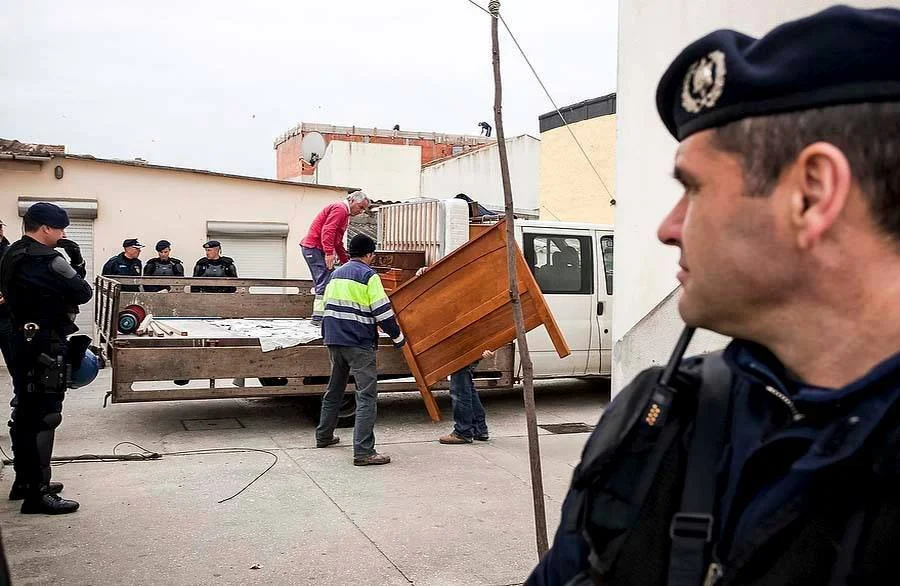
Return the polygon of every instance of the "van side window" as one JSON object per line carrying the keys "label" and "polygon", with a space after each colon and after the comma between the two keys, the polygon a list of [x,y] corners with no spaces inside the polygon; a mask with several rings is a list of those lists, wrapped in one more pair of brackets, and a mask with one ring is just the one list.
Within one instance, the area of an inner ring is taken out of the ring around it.
{"label": "van side window", "polygon": [[609,235],[610,236],[602,236],[600,241],[605,275],[607,295],[613,295],[613,260],[614,256],[613,252],[614,248],[613,245],[614,243],[613,236]]}
{"label": "van side window", "polygon": [[543,293],[548,294],[592,294],[594,279],[592,237],[526,233],[523,236],[524,256]]}

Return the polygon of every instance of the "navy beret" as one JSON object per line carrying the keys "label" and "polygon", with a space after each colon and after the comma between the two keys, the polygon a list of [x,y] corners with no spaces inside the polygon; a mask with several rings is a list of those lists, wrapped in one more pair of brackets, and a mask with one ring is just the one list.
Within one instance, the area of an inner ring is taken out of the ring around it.
{"label": "navy beret", "polygon": [[219,241],[215,240],[210,240],[203,244],[203,248],[207,249],[210,248],[221,247],[221,245]]}
{"label": "navy beret", "polygon": [[171,243],[167,240],[162,240],[158,241],[155,247],[156,251],[159,252],[168,248],[171,248]]}
{"label": "navy beret", "polygon": [[140,243],[138,239],[130,238],[132,239],[127,239],[123,241],[123,248],[134,247],[138,248],[142,248],[145,246]]}
{"label": "navy beret", "polygon": [[364,234],[357,234],[350,240],[348,250],[349,256],[356,258],[363,257],[376,251],[376,243],[372,238]]}
{"label": "navy beret", "polygon": [[731,30],[718,30],[692,43],[679,54],[661,78],[656,95],[657,109],[668,131],[679,140],[699,131],[720,126],[743,118],[810,109],[849,103],[900,101],[900,10],[886,8],[866,10],[836,6],[807,17],[780,25],[759,39]]}
{"label": "navy beret", "polygon": [[48,226],[52,228],[61,229],[68,227],[70,223],[68,215],[65,210],[54,204],[46,202],[37,202],[29,207],[25,215],[31,220],[39,224]]}

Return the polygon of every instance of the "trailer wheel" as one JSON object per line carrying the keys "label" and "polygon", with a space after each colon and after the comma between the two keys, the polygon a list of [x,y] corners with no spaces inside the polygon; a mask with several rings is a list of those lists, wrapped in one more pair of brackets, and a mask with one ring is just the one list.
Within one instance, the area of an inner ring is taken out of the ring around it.
{"label": "trailer wheel", "polygon": [[[355,424],[356,398],[356,393],[351,391],[345,393],[339,411],[337,426],[339,428],[352,428]],[[318,424],[321,408],[322,397],[316,397],[309,400],[306,407],[308,413],[315,423]]]}
{"label": "trailer wheel", "polygon": [[356,404],[356,392],[345,393],[339,410],[338,427],[347,427],[351,428],[355,426]]}
{"label": "trailer wheel", "polygon": [[288,384],[288,379],[283,377],[260,377],[259,380],[262,386],[283,386]]}

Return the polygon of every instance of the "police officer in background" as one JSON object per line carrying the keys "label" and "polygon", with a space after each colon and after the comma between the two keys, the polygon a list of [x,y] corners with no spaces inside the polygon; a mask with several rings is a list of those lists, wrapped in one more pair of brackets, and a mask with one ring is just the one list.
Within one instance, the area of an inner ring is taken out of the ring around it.
{"label": "police officer in background", "polygon": [[[85,279],[85,263],[77,244],[65,238],[65,229],[70,223],[64,210],[50,203],[38,202],[29,208],[23,219],[24,236],[10,247],[0,263],[0,288],[11,314],[14,399],[10,426],[14,455],[15,479],[9,496],[11,500],[23,499],[21,513],[66,514],[78,509],[78,503],[57,496],[64,486],[60,483],[50,483],[51,459],[55,430],[62,421],[61,412],[71,364],[81,360],[75,353],[84,354],[84,347],[77,350],[67,342],[67,336],[77,331],[74,321],[80,306],[91,299],[92,291]],[[62,248],[69,257],[68,261],[54,248]]]}
{"label": "police officer in background", "polygon": [[[679,249],[680,313],[687,327],[667,367],[645,370],[612,401],[585,447],[564,503],[554,545],[526,583],[530,585],[680,586],[877,585],[899,583],[896,565],[900,544],[900,106],[900,10],[862,10],[838,6],[780,26],[759,39],[731,30],[716,31],[687,46],[664,73],[656,92],[657,111],[678,144],[673,172],[684,191],[658,229],[658,239]],[[723,353],[681,360],[695,326],[734,338]]]}
{"label": "police officer in background", "polygon": [[[221,255],[221,245],[219,241],[215,240],[211,240],[202,245],[206,252],[206,256],[197,261],[194,268],[193,277],[214,278],[225,277],[236,278],[238,275],[233,259]],[[192,288],[192,292],[204,292],[233,293],[237,290],[235,287],[197,286]]]}
{"label": "police officer in background", "polygon": [[[170,256],[171,252],[171,243],[166,240],[160,240],[155,247],[158,257],[148,260],[143,270],[144,276],[179,277],[184,277],[184,268],[181,260]],[[169,290],[171,287],[161,286],[145,285],[144,289],[149,292],[164,290]]]}
{"label": "police officer in background", "polygon": [[[10,334],[9,308],[1,294],[0,296],[0,352],[7,367],[11,374],[11,364],[12,364],[9,346]],[[10,245],[9,241],[4,234],[4,224],[0,220],[0,257],[1,259]]]}
{"label": "police officer in background", "polygon": [[[140,253],[143,246],[137,239],[131,238],[123,241],[123,252],[111,257],[104,265],[101,272],[102,276],[121,276],[140,277],[142,273],[142,263],[139,258]],[[121,291],[138,291],[141,289],[136,285],[121,285]]]}

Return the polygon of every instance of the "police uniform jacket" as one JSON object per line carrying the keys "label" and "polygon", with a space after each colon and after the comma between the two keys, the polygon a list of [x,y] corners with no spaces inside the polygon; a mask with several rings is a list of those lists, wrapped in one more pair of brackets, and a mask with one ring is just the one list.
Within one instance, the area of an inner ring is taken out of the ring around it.
{"label": "police uniform jacket", "polygon": [[[726,441],[718,469],[709,471],[717,477],[716,527],[713,537],[713,558],[721,567],[722,575],[710,585],[886,584],[896,582],[892,553],[900,539],[900,423],[897,412],[900,395],[900,353],[874,368],[869,374],[841,389],[815,388],[793,378],[765,347],[735,340],[723,355],[732,376]],[[659,438],[670,438],[651,446],[642,443],[637,433],[661,369],[648,369],[614,399],[586,445],[562,509],[562,520],[552,548],[527,580],[530,585],[602,583],[607,586],[659,586],[666,585],[672,517],[679,511],[689,440],[693,434],[702,359],[686,360],[677,380],[678,394]],[[633,502],[649,453],[661,449],[664,455],[643,501]],[[846,580],[830,581],[840,573]]]}
{"label": "police uniform jacket", "polygon": [[181,260],[174,258],[170,258],[166,261],[163,261],[158,258],[149,259],[143,269],[144,276],[184,276],[184,267]]}
{"label": "police uniform jacket", "polygon": [[10,247],[0,263],[0,289],[10,309],[12,326],[17,329],[30,322],[37,323],[46,334],[67,335],[78,331],[73,321],[78,312],[78,306],[89,301],[92,296],[91,286],[84,280],[85,270],[84,266],[73,268],[61,253],[37,241],[26,235]]}
{"label": "police uniform jacket", "polygon": [[142,273],[142,261],[138,258],[130,259],[125,256],[124,252],[109,259],[103,266],[101,274],[107,276],[127,276],[140,277]]}
{"label": "police uniform jacket", "polygon": [[[238,275],[236,267],[232,258],[225,256],[221,256],[217,259],[213,260],[203,257],[196,262],[193,272],[193,277],[214,278],[225,277],[236,278]],[[232,293],[236,291],[235,287],[196,286],[191,288],[192,291],[202,292]]]}
{"label": "police uniform jacket", "polygon": [[[9,240],[5,236],[0,239],[0,260],[2,257],[6,251],[10,246]],[[0,319],[9,319],[9,309],[7,303],[2,303],[4,304],[0,304]]]}

